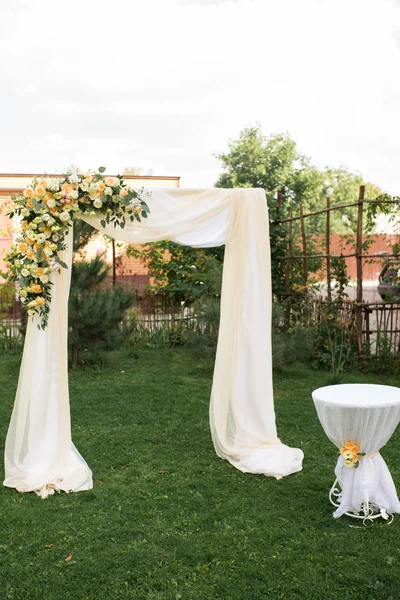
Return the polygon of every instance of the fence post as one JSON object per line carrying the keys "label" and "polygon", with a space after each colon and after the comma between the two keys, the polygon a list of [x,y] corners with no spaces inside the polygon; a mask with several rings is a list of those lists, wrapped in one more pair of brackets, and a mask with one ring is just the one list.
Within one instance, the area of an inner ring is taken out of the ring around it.
{"label": "fence post", "polygon": [[357,212],[357,222],[356,245],[356,255],[357,277],[356,309],[356,329],[357,349],[357,353],[359,357],[361,356],[363,351],[362,336],[362,305],[363,295],[362,252],[363,215],[363,204],[365,192],[365,186],[361,185],[359,189],[359,194]]}
{"label": "fence post", "polygon": [[302,237],[303,255],[303,282],[305,287],[307,287],[308,276],[308,272],[307,249],[307,242],[306,238],[304,221],[303,212],[303,206],[304,205],[300,204],[300,211],[301,233]]}
{"label": "fence post", "polygon": [[112,284],[114,288],[116,284],[116,254],[115,241],[113,237],[112,242]]}
{"label": "fence post", "polygon": [[292,247],[292,208],[290,208],[289,213],[289,219],[290,217],[289,226],[289,234],[288,251],[286,261],[285,285],[286,289],[286,325],[290,324],[291,308],[291,297],[290,274],[291,265]]}
{"label": "fence post", "polygon": [[326,200],[327,213],[326,214],[326,247],[325,251],[326,255],[326,264],[327,286],[327,293],[328,301],[331,301],[331,282],[330,259],[330,197],[328,196]]}

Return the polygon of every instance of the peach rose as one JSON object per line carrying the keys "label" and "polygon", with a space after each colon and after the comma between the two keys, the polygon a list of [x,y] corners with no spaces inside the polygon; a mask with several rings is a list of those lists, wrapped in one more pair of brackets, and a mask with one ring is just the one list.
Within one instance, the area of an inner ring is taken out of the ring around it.
{"label": "peach rose", "polygon": [[23,195],[26,198],[32,198],[34,193],[32,188],[29,187],[25,189],[24,188]]}
{"label": "peach rose", "polygon": [[45,299],[42,297],[40,296],[36,298],[36,304],[37,306],[41,306],[45,304]]}
{"label": "peach rose", "polygon": [[128,192],[125,188],[122,188],[119,194],[120,197],[123,198],[127,196]]}
{"label": "peach rose", "polygon": [[38,185],[35,190],[35,194],[39,196],[44,196],[46,192],[45,187],[41,185]]}
{"label": "peach rose", "polygon": [[115,177],[107,176],[104,180],[106,186],[111,187],[112,187],[117,184],[117,180]]}
{"label": "peach rose", "polygon": [[22,242],[18,244],[17,248],[19,252],[26,252],[27,248],[28,247],[26,243]]}
{"label": "peach rose", "polygon": [[34,208],[35,204],[33,203],[31,199],[28,199],[26,203],[27,206],[31,208]]}

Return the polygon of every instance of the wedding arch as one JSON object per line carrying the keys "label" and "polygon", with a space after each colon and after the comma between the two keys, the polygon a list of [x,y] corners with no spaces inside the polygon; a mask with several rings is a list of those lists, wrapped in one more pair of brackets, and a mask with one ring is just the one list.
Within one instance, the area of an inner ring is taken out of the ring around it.
{"label": "wedding arch", "polygon": [[[210,425],[212,438],[217,455],[227,460],[242,472],[257,473],[279,478],[301,470],[303,455],[302,450],[285,446],[277,437],[273,397],[271,334],[271,298],[269,228],[266,199],[263,191],[258,189],[151,189],[149,218],[113,219],[109,208],[107,218],[96,210],[81,212],[80,218],[104,233],[123,242],[142,243],[166,239],[194,247],[211,247],[226,244],[221,299],[221,317],[210,405]],[[16,397],[5,445],[5,485],[21,492],[33,491],[43,498],[59,489],[68,492],[92,489],[92,471],[71,441],[67,351],[68,315],[68,299],[72,259],[72,236],[70,232],[58,254],[60,264],[42,279],[51,286],[51,305],[46,313],[36,310],[32,300]],[[128,210],[139,205],[141,197],[133,192],[123,200]],[[112,199],[102,196],[105,208]],[[47,322],[43,328],[43,314]]]}

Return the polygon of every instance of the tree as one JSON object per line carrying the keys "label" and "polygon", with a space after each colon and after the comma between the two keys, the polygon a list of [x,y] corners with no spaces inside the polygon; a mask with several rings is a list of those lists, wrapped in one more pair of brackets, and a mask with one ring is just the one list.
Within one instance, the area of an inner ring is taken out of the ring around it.
{"label": "tree", "polygon": [[86,262],[84,249],[90,238],[96,233],[95,229],[85,224],[80,218],[74,221],[74,257],[71,276],[71,287],[69,299],[69,345],[71,350],[73,367],[80,364],[80,353],[82,349],[95,346],[105,348],[112,348],[118,346],[127,332],[122,325],[123,319],[127,309],[134,305],[136,298],[134,293],[125,291],[121,286],[117,286],[112,289],[105,289],[101,287],[108,277],[110,266],[99,257]]}
{"label": "tree", "polygon": [[[287,218],[292,207],[294,214],[298,214],[298,206],[302,203],[304,213],[316,211],[325,207],[327,195],[332,197],[331,205],[354,202],[358,199],[358,187],[363,181],[361,175],[349,172],[345,167],[319,169],[312,164],[309,158],[299,151],[296,143],[287,133],[264,136],[259,125],[246,127],[240,134],[238,138],[229,142],[227,152],[215,155],[222,163],[222,172],[216,183],[216,187],[257,187],[265,190],[269,209],[272,265],[272,277],[273,289],[276,296],[283,300],[286,294],[285,279],[286,263],[280,258],[287,255],[288,237],[288,225],[276,222]],[[356,208],[350,208],[331,213],[331,231],[343,233],[354,231],[356,220]],[[319,216],[307,219],[307,227],[311,234],[308,240],[308,251],[318,253],[318,240],[312,235],[324,232],[325,220]],[[301,261],[295,261],[291,269],[291,283],[293,288],[302,284]],[[376,186],[367,183],[366,190],[367,197],[375,198],[382,191]],[[310,270],[316,272],[321,265],[321,261],[309,261]],[[299,234],[299,221],[294,223],[294,235]],[[299,246],[294,242],[292,251],[299,253]],[[277,201],[277,191],[281,192],[281,202]]]}
{"label": "tree", "polygon": [[197,249],[168,241],[161,241],[142,245],[140,249],[134,246],[128,246],[127,254],[139,258],[147,267],[153,282],[150,288],[153,293],[165,299],[177,308],[181,308],[182,302],[186,306],[191,304],[202,295],[210,293],[207,274],[211,268],[219,270],[222,277],[222,265],[224,249],[220,248]]}
{"label": "tree", "polygon": [[[221,161],[223,170],[215,185],[219,187],[257,187],[265,190],[272,220],[276,217],[276,192],[281,191],[283,202],[278,214],[282,218],[286,218],[290,208],[296,208],[299,204],[303,204],[304,212],[314,211],[325,207],[327,195],[332,196],[332,204],[343,204],[357,201],[359,186],[364,182],[360,173],[351,173],[346,167],[319,169],[313,165],[308,157],[299,151],[296,143],[287,133],[263,136],[260,125],[246,127],[240,134],[238,139],[228,142],[228,152],[215,155]],[[355,224],[354,210],[343,213],[347,217],[344,221],[338,213],[332,213],[332,232],[353,231]],[[366,196],[374,199],[382,192],[378,186],[366,182]],[[313,230],[322,228],[317,221],[313,225]]]}

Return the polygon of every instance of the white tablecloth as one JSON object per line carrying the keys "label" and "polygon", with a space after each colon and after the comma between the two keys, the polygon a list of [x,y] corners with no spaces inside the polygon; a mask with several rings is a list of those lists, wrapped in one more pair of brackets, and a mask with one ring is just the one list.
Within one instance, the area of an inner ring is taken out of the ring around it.
{"label": "white tablecloth", "polygon": [[339,456],[335,471],[342,493],[339,499],[340,505],[333,515],[337,518],[347,512],[359,512],[367,506],[390,513],[400,513],[400,504],[393,481],[388,468],[379,451],[388,441],[396,428],[400,418],[400,388],[381,385],[357,384],[345,384],[323,387],[315,390],[312,395],[319,419],[328,438],[340,449],[348,441],[355,442],[360,448],[360,453],[365,453],[365,457],[360,458],[358,468],[344,466],[343,456]]}

